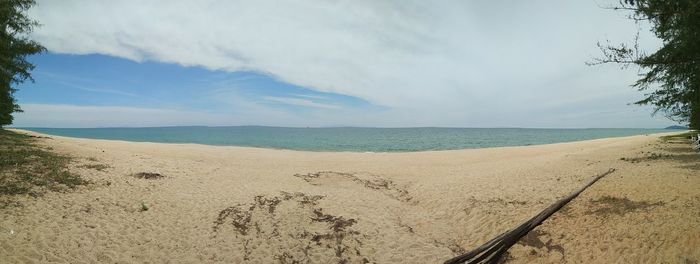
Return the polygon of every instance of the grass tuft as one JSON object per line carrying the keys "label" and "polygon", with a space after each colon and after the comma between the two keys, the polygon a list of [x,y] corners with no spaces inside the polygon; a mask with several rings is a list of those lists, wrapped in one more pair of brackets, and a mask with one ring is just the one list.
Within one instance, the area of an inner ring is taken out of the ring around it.
{"label": "grass tuft", "polygon": [[104,164],[84,164],[77,167],[82,168],[91,169],[99,171],[103,171],[107,169],[112,168],[108,165]]}
{"label": "grass tuft", "polygon": [[683,140],[688,139],[693,136],[697,135],[700,132],[696,131],[690,131],[688,132],[665,136],[661,136],[660,138],[665,141],[678,140]]}
{"label": "grass tuft", "polygon": [[[86,184],[89,182],[78,175],[69,172],[67,167],[71,160],[70,157],[51,152],[35,144],[37,137],[21,134],[6,130],[0,129],[0,196],[10,196],[27,194],[35,197],[41,195],[45,190],[54,191],[63,191],[67,189],[72,189],[77,186]],[[5,204],[0,198],[0,207]]]}

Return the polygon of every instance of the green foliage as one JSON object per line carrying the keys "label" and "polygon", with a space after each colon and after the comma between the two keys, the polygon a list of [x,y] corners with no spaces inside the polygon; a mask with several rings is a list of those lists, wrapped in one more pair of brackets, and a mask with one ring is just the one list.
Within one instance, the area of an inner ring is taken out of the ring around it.
{"label": "green foliage", "polygon": [[638,21],[647,21],[652,27],[652,32],[664,43],[660,49],[651,54],[647,54],[639,50],[636,41],[633,47],[625,45],[615,46],[598,44],[603,53],[603,58],[595,60],[592,64],[611,63],[619,63],[625,66],[632,65],[638,65],[644,72],[640,78],[633,86],[645,92],[645,98],[635,103],[642,105],[655,105],[655,113],[660,110],[673,120],[686,123],[692,128],[700,128],[700,1],[694,0],[624,0],[613,10],[623,10],[631,12],[629,18]]}
{"label": "green foliage", "polygon": [[35,4],[35,0],[0,0],[0,114],[0,127],[11,124],[13,120],[12,113],[21,111],[13,95],[16,90],[15,86],[22,83],[27,80],[32,80],[30,73],[35,66],[26,60],[27,56],[45,51],[45,48],[36,42],[28,38],[28,34],[32,31],[34,27],[39,26],[38,22],[30,19],[25,14],[28,9]]}

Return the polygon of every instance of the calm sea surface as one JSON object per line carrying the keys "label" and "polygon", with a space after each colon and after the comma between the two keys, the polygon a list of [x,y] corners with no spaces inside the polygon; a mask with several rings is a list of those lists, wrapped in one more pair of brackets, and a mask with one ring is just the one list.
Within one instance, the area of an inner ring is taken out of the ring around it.
{"label": "calm sea surface", "polygon": [[675,131],[662,129],[537,129],[515,128],[351,128],[347,127],[335,128],[299,128],[244,126],[234,127],[168,127],[146,128],[22,128],[51,135],[99,139],[106,139],[148,142],[181,143],[195,143],[213,145],[240,146],[319,151],[395,152],[496,147],[503,146],[517,146],[575,141],[611,137],[617,137]]}

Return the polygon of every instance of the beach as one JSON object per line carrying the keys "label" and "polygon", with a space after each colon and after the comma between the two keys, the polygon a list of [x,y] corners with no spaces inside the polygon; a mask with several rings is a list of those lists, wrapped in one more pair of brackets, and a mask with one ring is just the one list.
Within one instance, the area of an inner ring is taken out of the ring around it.
{"label": "beach", "polygon": [[0,209],[0,263],[401,263],[439,263],[478,246],[499,234],[521,223],[599,174],[614,168],[615,172],[603,178],[525,237],[509,251],[507,263],[699,263],[700,254],[700,155],[691,151],[688,143],[660,140],[661,134],[645,135],[530,146],[394,153],[320,152],[189,144],[173,144],[70,138],[16,130],[38,136],[41,145],[75,158],[70,168],[93,183],[68,192],[50,192],[38,198],[17,197],[20,206]]}

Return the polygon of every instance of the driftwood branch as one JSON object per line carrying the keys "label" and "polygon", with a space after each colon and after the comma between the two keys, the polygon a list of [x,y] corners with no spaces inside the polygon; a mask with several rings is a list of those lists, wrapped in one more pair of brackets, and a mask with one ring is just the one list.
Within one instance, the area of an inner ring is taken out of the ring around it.
{"label": "driftwood branch", "polygon": [[511,247],[530,231],[541,224],[545,220],[560,209],[565,205],[576,197],[587,188],[603,177],[615,171],[612,167],[606,172],[596,176],[584,186],[565,197],[559,200],[541,212],[517,227],[501,234],[491,240],[469,252],[446,261],[445,264],[469,264],[486,263],[493,264],[497,263],[506,252]]}

